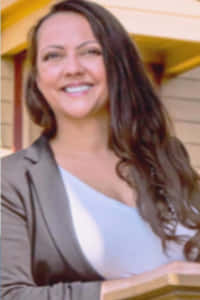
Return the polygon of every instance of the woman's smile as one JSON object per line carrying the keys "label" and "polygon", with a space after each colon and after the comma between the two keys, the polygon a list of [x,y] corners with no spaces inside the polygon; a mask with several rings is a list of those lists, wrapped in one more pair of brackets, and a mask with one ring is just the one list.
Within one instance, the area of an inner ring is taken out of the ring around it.
{"label": "woman's smile", "polygon": [[93,86],[92,84],[82,83],[71,83],[73,84],[69,84],[62,89],[65,93],[69,95],[69,96],[76,97],[82,96],[86,94],[91,90]]}

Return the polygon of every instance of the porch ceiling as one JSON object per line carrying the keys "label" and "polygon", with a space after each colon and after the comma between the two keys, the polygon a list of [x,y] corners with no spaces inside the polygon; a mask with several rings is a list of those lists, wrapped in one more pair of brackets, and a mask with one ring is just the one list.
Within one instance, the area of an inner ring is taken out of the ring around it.
{"label": "porch ceiling", "polygon": [[[94,0],[109,9],[113,14],[117,16],[128,31],[134,38],[141,52],[145,62],[165,63],[166,68],[165,77],[173,76],[186,70],[194,67],[200,64],[200,0],[170,0],[166,1],[154,0]],[[2,0],[1,10],[2,20],[2,47],[1,51],[2,55],[13,55],[26,48],[26,41],[27,33],[35,22],[39,18],[48,10],[50,5],[57,0],[42,0],[38,1],[22,0]]]}

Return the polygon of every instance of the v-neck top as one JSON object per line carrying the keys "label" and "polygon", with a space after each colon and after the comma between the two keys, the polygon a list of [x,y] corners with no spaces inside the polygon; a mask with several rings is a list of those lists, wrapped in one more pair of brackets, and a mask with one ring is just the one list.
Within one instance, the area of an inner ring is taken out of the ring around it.
{"label": "v-neck top", "polygon": [[[126,277],[155,269],[161,265],[174,261],[185,260],[183,253],[183,245],[178,244],[173,241],[169,242],[169,247],[166,254],[163,250],[161,240],[152,230],[150,226],[139,214],[137,207],[130,207],[114,199],[107,196],[91,187],[69,172],[59,166],[59,168],[63,181],[68,199],[69,199],[73,224],[78,241],[83,254],[87,260],[98,273],[106,279],[114,279]],[[193,230],[188,229],[181,225],[177,225],[177,234],[181,234],[190,236],[194,233]]]}

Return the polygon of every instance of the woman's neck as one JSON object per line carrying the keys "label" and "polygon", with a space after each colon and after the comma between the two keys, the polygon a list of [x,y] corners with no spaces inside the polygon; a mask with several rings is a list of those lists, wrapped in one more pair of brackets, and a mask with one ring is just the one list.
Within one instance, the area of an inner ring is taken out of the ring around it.
{"label": "woman's neck", "polygon": [[108,115],[104,115],[100,117],[87,120],[66,120],[66,122],[58,123],[58,131],[56,137],[50,141],[51,146],[55,154],[66,155],[64,154],[73,155],[87,155],[96,154],[100,152],[108,151],[109,125],[109,120]]}

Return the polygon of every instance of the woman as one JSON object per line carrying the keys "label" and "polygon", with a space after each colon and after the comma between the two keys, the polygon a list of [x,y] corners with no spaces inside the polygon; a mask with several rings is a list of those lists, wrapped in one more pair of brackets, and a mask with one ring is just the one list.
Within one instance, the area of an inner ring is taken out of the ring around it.
{"label": "woman", "polygon": [[2,253],[2,295],[4,300],[39,299],[71,299],[106,299],[110,292],[128,288],[136,284],[179,269],[183,273],[200,274],[200,200],[200,190],[199,177],[192,168],[187,154],[183,146],[170,132],[165,110],[149,82],[138,54],[128,35],[116,19],[105,9],[94,3],[81,0],[69,0],[56,4],[47,15],[42,18],[33,29],[29,50],[30,68],[26,92],[27,105],[33,121],[43,128],[43,135],[30,147],[5,158],[2,163],[3,172],[2,181]]}

